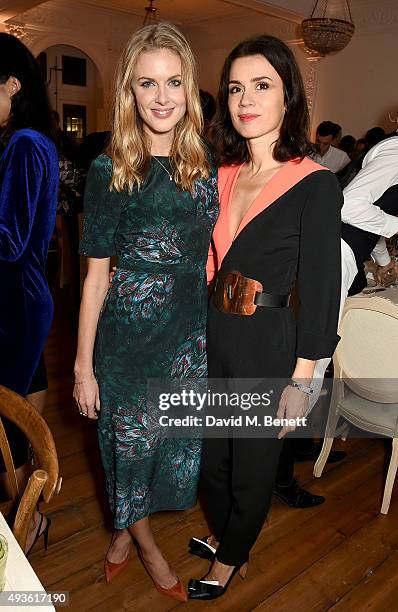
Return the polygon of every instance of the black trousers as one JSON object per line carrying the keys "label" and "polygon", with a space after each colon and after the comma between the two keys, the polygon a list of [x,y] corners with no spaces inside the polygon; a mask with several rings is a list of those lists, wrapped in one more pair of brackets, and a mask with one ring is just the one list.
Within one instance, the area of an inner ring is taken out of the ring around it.
{"label": "black trousers", "polygon": [[277,439],[263,439],[228,438],[224,439],[204,439],[201,478],[201,488],[205,502],[204,509],[212,532],[220,543],[217,552],[217,559],[227,565],[240,565],[248,560],[250,550],[254,544],[263,526],[270,505],[279,456],[283,442]]}
{"label": "black trousers", "polygon": [[284,439],[279,461],[275,482],[283,486],[289,485],[292,481],[294,477],[294,471],[295,453],[299,452],[303,453],[312,451],[313,445],[313,440],[306,438],[290,438],[288,437]]}
{"label": "black trousers", "polygon": [[[283,442],[275,438],[244,438],[233,437],[224,439],[205,439],[203,445],[201,479],[201,491],[204,508],[210,527],[220,543],[217,553],[217,560],[228,565],[238,565],[248,560],[250,550],[262,528],[271,502],[272,492]],[[219,313],[210,302],[208,321],[207,345],[209,378],[290,378],[295,366],[295,324],[293,315],[288,308],[278,309],[258,308],[254,315],[247,317]]]}

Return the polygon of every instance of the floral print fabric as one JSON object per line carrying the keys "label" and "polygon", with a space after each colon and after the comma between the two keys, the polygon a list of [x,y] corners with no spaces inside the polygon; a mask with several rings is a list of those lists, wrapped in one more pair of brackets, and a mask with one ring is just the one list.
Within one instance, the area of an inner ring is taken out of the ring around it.
{"label": "floral print fabric", "polygon": [[[193,194],[180,190],[154,159],[143,187],[131,195],[108,190],[112,169],[110,157],[103,155],[94,161],[88,175],[85,199],[85,223],[80,252],[90,257],[118,256],[118,266],[101,312],[95,346],[95,369],[100,388],[101,409],[98,424],[99,445],[106,478],[106,487],[116,529],[121,529],[157,511],[189,508],[195,504],[200,464],[201,444],[199,440],[173,439],[162,437],[159,424],[147,406],[147,378],[201,378],[207,375],[205,336],[207,308],[207,293],[205,269],[211,234],[218,214],[218,196],[215,168],[208,180],[197,180]],[[169,164],[168,158],[160,158],[163,164]]]}

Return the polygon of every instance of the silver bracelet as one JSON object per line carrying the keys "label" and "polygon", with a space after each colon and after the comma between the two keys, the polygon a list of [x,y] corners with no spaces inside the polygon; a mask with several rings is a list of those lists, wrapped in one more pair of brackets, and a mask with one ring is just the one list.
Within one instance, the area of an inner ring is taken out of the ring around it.
{"label": "silver bracelet", "polygon": [[305,385],[301,383],[296,382],[295,380],[291,379],[290,383],[288,384],[291,386],[298,389],[304,393],[310,396],[313,395],[314,391],[312,388]]}

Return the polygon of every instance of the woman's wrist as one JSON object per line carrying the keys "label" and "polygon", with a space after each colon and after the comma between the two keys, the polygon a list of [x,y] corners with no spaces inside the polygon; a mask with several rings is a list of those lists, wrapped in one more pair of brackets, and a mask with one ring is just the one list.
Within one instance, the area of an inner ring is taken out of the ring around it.
{"label": "woman's wrist", "polygon": [[79,364],[75,364],[74,371],[75,379],[77,380],[84,379],[88,379],[94,377],[94,373],[92,365],[88,366],[83,366]]}
{"label": "woman's wrist", "polygon": [[309,396],[313,395],[314,391],[310,385],[311,385],[312,380],[308,382],[304,381],[299,381],[295,380],[292,378],[290,383],[289,386],[296,388],[303,393],[308,396]]}
{"label": "woman's wrist", "polygon": [[315,366],[316,361],[302,358],[297,358],[296,366],[291,378],[299,383],[307,386],[311,385],[313,378]]}
{"label": "woman's wrist", "polygon": [[92,382],[96,380],[94,374],[90,377],[86,378],[79,379],[81,378],[75,377],[75,379],[74,384],[77,385],[83,385],[83,384]]}

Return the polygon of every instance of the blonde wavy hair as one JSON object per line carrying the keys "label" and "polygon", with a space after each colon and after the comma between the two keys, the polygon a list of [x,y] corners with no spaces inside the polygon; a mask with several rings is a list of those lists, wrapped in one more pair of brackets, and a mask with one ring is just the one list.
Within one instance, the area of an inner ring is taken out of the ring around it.
{"label": "blonde wavy hair", "polygon": [[199,92],[196,62],[189,44],[178,28],[166,22],[147,26],[134,33],[127,44],[120,58],[116,74],[112,134],[109,151],[113,164],[113,172],[110,188],[120,192],[126,189],[131,193],[135,185],[141,188],[150,165],[150,152],[141,117],[138,112],[132,87],[133,73],[139,57],[142,52],[160,49],[167,49],[175,53],[180,57],[182,66],[182,82],[185,90],[186,102],[186,113],[177,124],[170,154],[175,183],[185,190],[192,191],[195,180],[209,177],[209,167],[203,142],[200,136],[203,127],[203,123]]}

